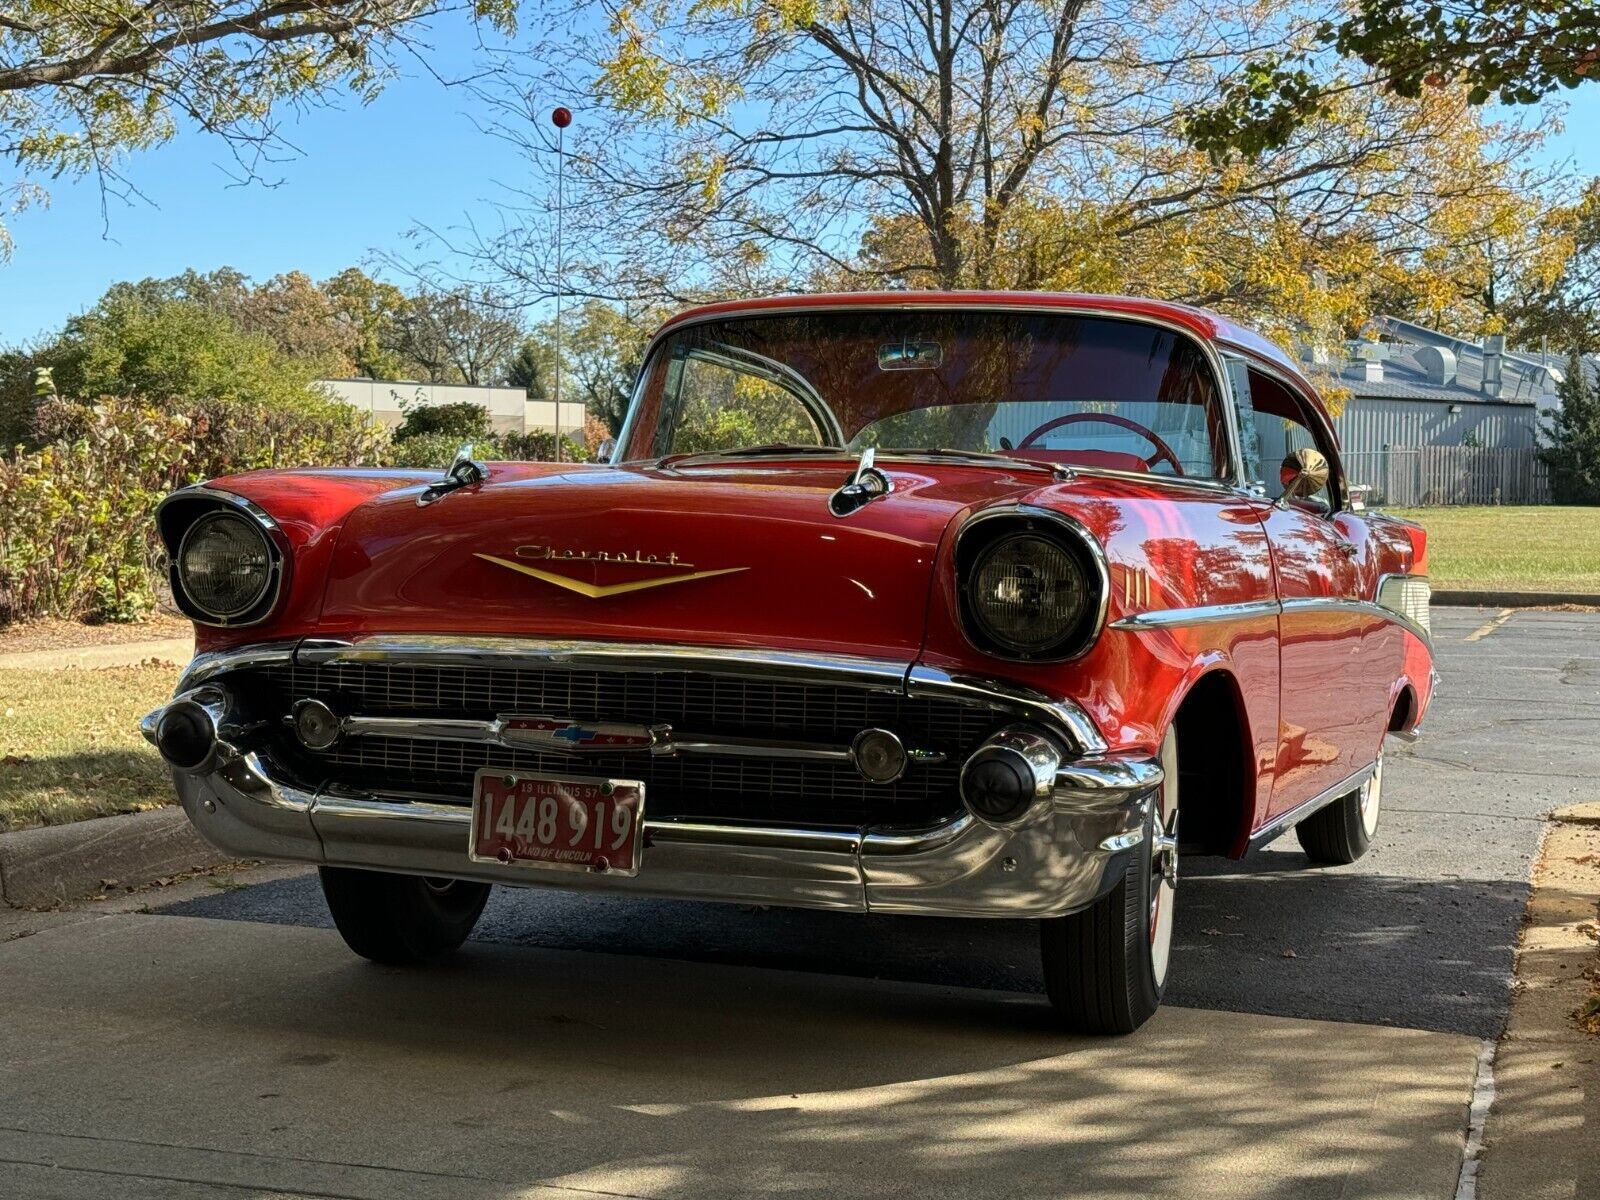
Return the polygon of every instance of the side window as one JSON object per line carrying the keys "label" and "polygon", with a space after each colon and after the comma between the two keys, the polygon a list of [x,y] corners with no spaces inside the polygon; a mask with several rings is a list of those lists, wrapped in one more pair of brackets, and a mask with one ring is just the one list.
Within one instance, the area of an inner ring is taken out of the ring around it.
{"label": "side window", "polygon": [[823,437],[803,398],[769,376],[742,369],[736,360],[693,354],[676,364],[678,403],[674,406],[676,419],[665,454],[698,453],[775,443],[823,445]]}
{"label": "side window", "polygon": [[[1299,398],[1273,378],[1240,362],[1230,363],[1230,375],[1244,375],[1244,387],[1234,378],[1234,389],[1239,407],[1241,442],[1250,482],[1261,486],[1266,496],[1275,501],[1285,493],[1279,474],[1280,465],[1289,454],[1299,449],[1315,449],[1327,456],[1332,468],[1336,460],[1331,447],[1322,445],[1307,418]],[[1334,475],[1330,469],[1329,481],[1320,491],[1300,502],[1307,507],[1331,512],[1333,504]]]}
{"label": "side window", "polygon": [[1236,412],[1240,438],[1241,468],[1245,484],[1264,488],[1267,481],[1261,454],[1260,441],[1257,431],[1251,384],[1253,374],[1243,360],[1229,357],[1226,362]]}

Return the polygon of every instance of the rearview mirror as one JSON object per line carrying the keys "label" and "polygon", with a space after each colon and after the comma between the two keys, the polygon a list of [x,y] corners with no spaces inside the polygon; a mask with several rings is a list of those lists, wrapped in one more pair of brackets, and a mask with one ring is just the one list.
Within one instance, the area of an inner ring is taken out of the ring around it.
{"label": "rearview mirror", "polygon": [[1303,499],[1314,495],[1326,486],[1330,471],[1328,460],[1320,451],[1308,448],[1293,451],[1285,457],[1280,468],[1280,481],[1285,499]]}
{"label": "rearview mirror", "polygon": [[616,451],[616,440],[612,438],[606,438],[600,443],[595,452],[594,461],[598,463],[606,464],[610,463]]}

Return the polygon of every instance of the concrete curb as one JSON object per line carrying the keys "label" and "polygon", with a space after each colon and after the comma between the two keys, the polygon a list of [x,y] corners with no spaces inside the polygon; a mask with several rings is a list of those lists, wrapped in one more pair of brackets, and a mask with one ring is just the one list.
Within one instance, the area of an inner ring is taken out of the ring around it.
{"label": "concrete curb", "polygon": [[1580,593],[1538,592],[1513,592],[1445,589],[1432,591],[1431,602],[1433,606],[1461,607],[1526,608],[1567,604],[1600,608],[1600,595]]}
{"label": "concrete curb", "polygon": [[180,808],[175,807],[0,834],[0,901],[17,908],[47,908],[97,893],[109,879],[120,885],[136,885],[189,870],[218,866],[233,861],[199,837]]}
{"label": "concrete curb", "polygon": [[1479,1200],[1528,1200],[1533,1197],[1588,1197],[1597,1195],[1594,1148],[1600,1132],[1600,1038],[1583,1030],[1574,1018],[1592,994],[1590,980],[1600,967],[1595,938],[1600,882],[1600,804],[1588,803],[1561,808],[1553,814],[1531,880],[1532,886],[1516,960],[1516,986],[1506,1029],[1498,1045],[1493,1066],[1495,1097],[1485,1128],[1485,1148],[1475,1194]]}

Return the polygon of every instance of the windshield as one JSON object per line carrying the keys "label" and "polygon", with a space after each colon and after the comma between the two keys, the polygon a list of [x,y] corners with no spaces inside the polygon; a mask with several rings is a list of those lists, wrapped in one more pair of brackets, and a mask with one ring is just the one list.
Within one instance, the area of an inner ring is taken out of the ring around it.
{"label": "windshield", "polygon": [[635,460],[778,445],[892,451],[943,449],[997,453],[1041,461],[1146,473],[1218,479],[1226,472],[1225,435],[1213,374],[1198,346],[1184,335],[1140,321],[1087,316],[972,310],[861,309],[728,319],[699,323],[667,335],[653,353],[637,390],[622,457]]}

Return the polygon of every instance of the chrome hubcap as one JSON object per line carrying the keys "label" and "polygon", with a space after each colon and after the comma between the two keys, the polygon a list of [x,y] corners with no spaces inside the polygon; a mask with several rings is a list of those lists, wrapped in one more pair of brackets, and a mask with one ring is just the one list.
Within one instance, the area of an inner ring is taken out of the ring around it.
{"label": "chrome hubcap", "polygon": [[1375,834],[1379,821],[1381,802],[1383,767],[1383,760],[1381,755],[1372,776],[1362,785],[1359,795],[1359,806],[1364,832],[1369,839]]}
{"label": "chrome hubcap", "polygon": [[1164,778],[1156,802],[1150,848],[1151,861],[1151,896],[1149,922],[1152,971],[1157,988],[1163,987],[1168,968],[1174,922],[1174,903],[1179,871],[1178,810],[1178,768],[1175,737],[1171,733],[1163,744],[1161,756]]}

